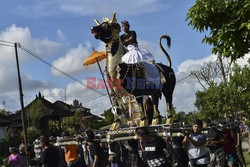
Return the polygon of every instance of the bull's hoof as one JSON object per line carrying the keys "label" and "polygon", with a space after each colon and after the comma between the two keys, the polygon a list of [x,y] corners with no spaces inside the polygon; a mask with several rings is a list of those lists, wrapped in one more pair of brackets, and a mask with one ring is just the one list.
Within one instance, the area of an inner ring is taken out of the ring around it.
{"label": "bull's hoof", "polygon": [[173,122],[173,116],[171,115],[169,116],[168,117],[165,124],[167,125],[171,125]]}
{"label": "bull's hoof", "polygon": [[152,123],[152,125],[157,125],[159,122],[159,117],[155,117],[157,118],[153,118]]}
{"label": "bull's hoof", "polygon": [[148,124],[147,119],[142,120],[142,118],[140,122],[140,127],[147,126],[148,126]]}

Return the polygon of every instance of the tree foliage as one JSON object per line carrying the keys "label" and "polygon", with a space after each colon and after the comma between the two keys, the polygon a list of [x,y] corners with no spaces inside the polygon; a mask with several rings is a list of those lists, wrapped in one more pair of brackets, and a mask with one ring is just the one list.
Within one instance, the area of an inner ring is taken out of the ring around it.
{"label": "tree foliage", "polygon": [[44,114],[44,108],[41,100],[38,100],[36,101],[29,106],[26,110],[27,116],[29,120],[30,126],[34,126],[35,127],[40,128],[41,120],[45,115]]}
{"label": "tree foliage", "polygon": [[[76,127],[81,128],[79,129],[84,130],[88,128],[94,129],[96,130],[100,128],[101,127],[106,125],[104,121],[99,118],[95,116],[87,116],[80,110],[76,110],[74,116],[68,117],[69,118],[64,118],[63,125],[63,130],[66,130],[73,133],[73,131],[76,131]],[[73,128],[75,129],[72,129]]]}
{"label": "tree foliage", "polygon": [[[220,63],[219,61],[214,61],[216,62],[211,62],[205,63],[201,66],[200,70],[195,70],[190,72],[190,76],[198,80],[198,81],[203,88],[203,89],[207,90],[207,86],[210,87],[216,86],[218,82],[224,81],[225,79],[226,81],[229,76],[230,70],[230,63]],[[226,76],[223,76],[223,72],[224,74]],[[220,65],[222,64],[222,66]]]}
{"label": "tree foliage", "polygon": [[249,118],[250,114],[250,90],[249,92],[250,84],[250,60],[248,64],[241,68],[241,67],[236,64],[234,66],[231,73],[229,82],[222,82],[216,86],[210,87],[206,90],[202,91],[196,91],[196,98],[195,105],[198,109],[201,114],[201,116],[208,117],[211,119],[216,119],[220,118],[224,116],[224,114],[228,114],[235,115],[239,111],[243,111]]}
{"label": "tree foliage", "polygon": [[11,114],[11,112],[9,111],[4,110],[6,109],[0,109],[0,114],[5,115],[7,116]]}
{"label": "tree foliage", "polygon": [[[30,144],[32,144],[41,134],[41,130],[37,129],[39,128],[33,127],[29,127],[28,129],[27,127],[28,142]],[[22,131],[21,134],[22,138],[24,138],[24,131]]]}
{"label": "tree foliage", "polygon": [[216,54],[218,53],[219,55],[230,58],[233,61],[244,56],[245,54],[249,52],[250,41],[250,14],[250,1],[246,0],[196,0],[195,4],[190,8],[187,14],[187,20],[189,20],[189,25],[193,26],[193,28],[201,32],[210,30],[210,35],[204,37],[203,41],[209,44],[214,46],[212,51]]}
{"label": "tree foliage", "polygon": [[114,116],[112,112],[111,111],[111,107],[110,109],[103,111],[105,112],[101,115],[104,116],[104,121],[106,125],[112,124],[114,120]]}

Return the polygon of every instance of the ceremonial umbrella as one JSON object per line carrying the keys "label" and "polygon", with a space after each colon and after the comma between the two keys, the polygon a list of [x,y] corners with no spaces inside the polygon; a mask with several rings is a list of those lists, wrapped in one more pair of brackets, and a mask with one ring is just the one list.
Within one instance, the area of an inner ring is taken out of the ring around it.
{"label": "ceremonial umbrella", "polygon": [[91,65],[92,64],[97,63],[103,79],[108,95],[112,106],[112,102],[110,94],[107,88],[106,82],[104,78],[104,75],[101,69],[99,62],[100,61],[106,58],[107,57],[106,52],[99,52],[94,50],[94,49],[93,47],[93,51],[91,55],[87,57],[84,61],[83,66]]}
{"label": "ceremonial umbrella", "polygon": [[83,65],[84,66],[90,65],[95,63],[99,62],[107,57],[106,52],[101,52],[95,51],[94,48],[92,54],[85,59]]}

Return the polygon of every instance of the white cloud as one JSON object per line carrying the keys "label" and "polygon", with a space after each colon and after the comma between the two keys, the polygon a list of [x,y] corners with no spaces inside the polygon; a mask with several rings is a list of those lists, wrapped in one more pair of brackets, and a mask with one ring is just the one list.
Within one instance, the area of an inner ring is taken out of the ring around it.
{"label": "white cloud", "polygon": [[[61,57],[53,62],[52,65],[61,70],[65,72],[70,75],[73,75],[83,71],[83,70],[87,70],[88,72],[99,71],[98,67],[96,63],[91,65],[85,66],[83,66],[83,63],[85,59],[89,56],[90,56],[93,51],[93,50],[92,46],[90,42],[87,42],[83,45],[79,44],[77,48],[69,49],[66,54],[65,56]],[[103,42],[99,42],[97,48],[93,48],[97,51],[101,51],[100,52],[107,50],[105,49],[105,45]],[[60,76],[64,75],[58,71],[54,69],[52,69],[52,73],[55,75]],[[100,62],[101,68],[103,71],[105,68],[105,63],[106,63],[105,59]]]}
{"label": "white cloud", "polygon": [[[64,57],[61,57],[53,62],[52,65],[61,70],[65,72],[67,72],[67,74],[72,75],[77,73],[83,70],[83,63],[84,57],[86,57],[90,55],[90,46],[89,42],[87,42],[84,47],[80,44],[79,44],[77,48],[70,49],[66,54]],[[54,69],[52,69],[52,72],[53,74],[58,76],[63,75],[58,71]]]}
{"label": "white cloud", "polygon": [[[13,25],[5,29],[4,31],[0,32],[0,39],[5,41],[16,42],[20,43],[23,47],[27,48],[31,51],[42,57],[52,55],[58,51],[61,47],[62,46],[58,43],[52,41],[47,38],[42,39],[42,40],[34,38],[31,33],[29,28],[27,27],[17,27],[17,26],[13,24]],[[0,62],[3,64],[10,64],[15,63],[15,56],[14,47],[5,47],[1,46],[0,58]],[[20,49],[18,49],[19,57],[20,60],[34,59],[32,56],[26,53]]]}
{"label": "white cloud", "polygon": [[[15,110],[19,108],[19,99],[18,86],[17,73],[16,66],[15,53],[14,47],[1,46],[0,55],[0,63],[1,61],[0,68],[0,91],[1,95],[0,97],[0,101],[5,101],[8,109]],[[35,53],[41,57],[54,55],[61,47],[60,44],[52,41],[47,38],[41,39],[34,38],[31,33],[29,27],[19,27],[15,25],[11,25],[11,26],[0,32],[0,39],[4,41],[19,42],[23,46],[29,50]],[[51,88],[53,84],[52,82],[42,81],[34,78],[30,75],[24,71],[22,71],[21,74],[23,90],[25,97],[29,96],[27,92],[36,91],[47,88]],[[24,65],[26,62],[24,61],[32,61],[36,60],[29,54],[23,51],[22,49],[18,48],[19,61],[20,65]],[[8,44],[4,42],[1,41],[1,44]],[[11,101],[13,105],[9,105]],[[13,44],[9,44],[10,45],[14,46]]]}
{"label": "white cloud", "polygon": [[75,99],[79,100],[79,101],[84,107],[89,108],[90,108],[92,113],[99,115],[106,109],[108,109],[111,105],[105,89],[94,89],[96,90],[88,89],[86,87],[87,81],[83,80],[84,85],[77,82],[73,82],[68,84],[64,89],[55,88],[51,89],[46,89],[42,91],[41,92],[48,101],[54,102],[58,100],[65,101],[65,98],[68,104],[72,104]]}
{"label": "white cloud", "polygon": [[245,55],[243,58],[237,59],[236,63],[241,66],[243,66],[247,64],[248,59],[250,59],[250,53],[246,54]]}
{"label": "white cloud", "polygon": [[[16,69],[11,69],[3,68],[1,65],[0,67],[0,84],[1,82],[0,90],[1,94],[3,94],[17,91],[18,89],[18,84],[17,73]],[[49,88],[53,86],[52,82],[48,82],[37,80],[25,73],[21,73],[23,74],[21,75],[23,88],[25,91],[29,91],[38,90],[44,88]]]}

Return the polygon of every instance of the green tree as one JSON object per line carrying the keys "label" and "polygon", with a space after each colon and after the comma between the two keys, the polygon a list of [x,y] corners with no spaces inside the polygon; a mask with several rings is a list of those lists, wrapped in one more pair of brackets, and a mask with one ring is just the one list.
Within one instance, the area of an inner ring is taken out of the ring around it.
{"label": "green tree", "polygon": [[0,114],[5,115],[7,116],[11,114],[11,112],[9,111],[4,110],[6,109],[0,109]]}
{"label": "green tree", "polygon": [[231,58],[231,61],[235,61],[238,57],[239,59],[249,52],[250,44],[249,42],[250,38],[250,2],[249,0],[196,0],[195,4],[190,8],[187,14],[187,20],[189,20],[189,25],[193,26],[193,28],[201,32],[210,31],[209,35],[204,37],[203,41],[213,46],[213,53],[221,55],[221,56]]}
{"label": "green tree", "polygon": [[237,111],[243,111],[249,118],[250,108],[250,93],[249,89],[250,85],[250,59],[247,64],[242,68],[236,64],[234,66],[231,73],[229,83],[222,82],[217,86],[210,87],[206,90],[202,91],[196,91],[196,98],[195,105],[198,109],[201,117],[206,117],[211,119],[215,119],[222,118],[226,114],[230,114],[235,115]]}
{"label": "green tree", "polygon": [[[28,143],[31,144],[41,135],[41,131],[35,127],[29,127],[28,129],[27,127],[28,139]],[[22,130],[21,134],[22,138],[24,137],[24,133]]]}
{"label": "green tree", "polygon": [[104,116],[104,121],[106,125],[112,124],[114,120],[114,116],[112,112],[111,113],[111,108],[109,109],[104,111],[104,113],[100,115]]}
{"label": "green tree", "polygon": [[186,116],[186,113],[182,111],[180,112],[179,112],[175,114],[174,115],[173,117],[175,121],[176,120],[179,122],[188,122],[188,120]]}
{"label": "green tree", "polygon": [[45,116],[44,111],[44,107],[42,101],[43,100],[38,100],[36,101],[29,106],[26,110],[27,117],[29,121],[29,125],[32,126],[33,126],[39,129],[42,128],[43,124],[42,126],[42,118]]}

